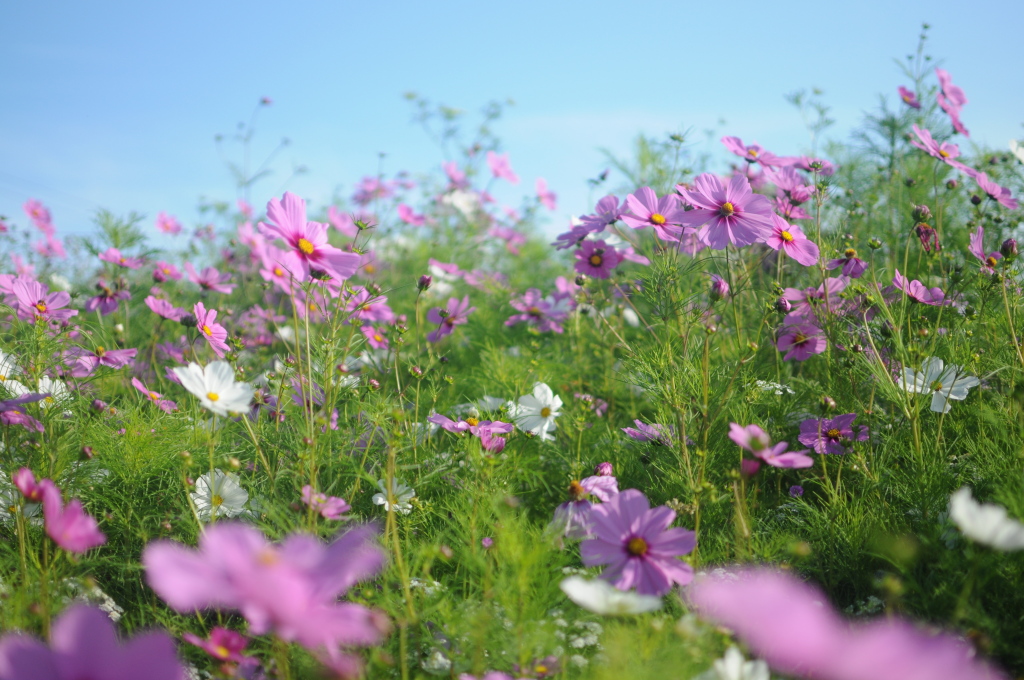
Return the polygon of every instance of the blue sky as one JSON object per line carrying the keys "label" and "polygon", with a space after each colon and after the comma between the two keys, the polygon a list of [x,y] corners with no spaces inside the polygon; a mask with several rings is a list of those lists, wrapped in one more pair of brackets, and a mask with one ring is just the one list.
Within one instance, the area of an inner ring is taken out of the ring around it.
{"label": "blue sky", "polygon": [[[260,96],[272,97],[274,104],[261,110],[253,145],[255,157],[270,151],[285,136],[291,140],[253,196],[258,206],[286,187],[322,206],[337,189],[346,196],[360,176],[376,173],[382,151],[385,171],[425,172],[440,165],[441,153],[411,119],[411,109],[400,95],[408,90],[471,112],[492,99],[513,98],[517,103],[495,127],[528,193],[540,175],[560,197],[547,229],[559,231],[570,215],[588,211],[594,199],[585,182],[606,167],[599,148],[626,153],[635,134],[711,128],[758,142],[780,155],[806,151],[808,139],[798,114],[782,96],[799,88],[821,87],[837,121],[830,136],[844,138],[883,93],[894,100],[896,87],[906,82],[893,61],[913,51],[922,21],[931,23],[929,49],[970,97],[962,117],[976,142],[1004,148],[1011,137],[1024,137],[1024,89],[1018,81],[1024,2],[700,2],[377,2],[55,2],[43,1],[0,3],[0,214],[25,224],[20,205],[31,196],[50,205],[59,234],[84,233],[96,208],[146,213],[148,226],[161,209],[197,225],[199,196],[233,200],[235,189],[212,140],[248,118]],[[286,183],[293,165],[305,165],[309,172]],[[507,191],[501,197],[511,202],[518,192]]]}

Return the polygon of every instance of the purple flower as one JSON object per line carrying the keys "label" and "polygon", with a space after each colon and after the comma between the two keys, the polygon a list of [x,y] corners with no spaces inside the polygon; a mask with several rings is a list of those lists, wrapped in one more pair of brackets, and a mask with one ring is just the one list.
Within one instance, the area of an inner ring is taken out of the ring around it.
{"label": "purple flower", "polygon": [[955,131],[969,138],[969,131],[960,123],[959,114],[963,106],[969,102],[962,89],[952,83],[952,79],[948,72],[940,68],[936,68],[935,72],[940,84],[940,91],[936,98],[940,108],[950,116],[951,122]]}
{"label": "purple flower", "polygon": [[765,151],[761,146],[756,144],[744,145],[740,138],[732,136],[725,136],[720,140],[728,150],[741,157],[749,163],[758,163],[766,167],[770,167],[783,165],[785,160],[770,152]]}
{"label": "purple flower", "polygon": [[917,97],[917,94],[903,86],[899,86],[898,91],[901,98],[904,103],[912,108],[917,109],[921,109],[921,104]]}
{"label": "purple flower", "polygon": [[354,253],[345,252],[329,244],[326,224],[306,220],[306,201],[286,191],[282,200],[273,197],[267,204],[267,213],[268,223],[259,222],[258,229],[269,239],[279,238],[286,242],[291,250],[299,260],[303,279],[308,278],[313,268],[327,272],[337,279],[344,280],[354,275],[359,266],[360,256]]}
{"label": "purple flower", "polygon": [[125,256],[116,248],[111,247],[106,251],[102,253],[98,256],[101,261],[112,263],[124,268],[137,269],[141,267],[145,262],[144,258],[138,257],[129,257]]}
{"label": "purple flower", "polygon": [[951,301],[945,299],[945,295],[941,289],[937,287],[928,289],[919,280],[907,280],[896,268],[893,283],[896,288],[902,291],[913,300],[927,305],[936,306],[945,306],[951,304]]}
{"label": "purple flower", "polygon": [[36,323],[40,321],[53,321],[62,322],[78,314],[77,310],[65,308],[70,302],[70,295],[64,291],[49,293],[46,286],[31,279],[19,277],[12,283],[12,292],[15,298],[15,305],[18,316],[21,320]]}
{"label": "purple flower", "polygon": [[868,439],[868,428],[860,425],[858,433],[853,431],[852,423],[858,414],[850,413],[830,419],[808,419],[801,422],[798,442],[812,447],[815,452],[821,454],[845,454],[848,450],[848,445],[854,441],[864,441]]}
{"label": "purple flower", "polygon": [[674,584],[685,585],[694,577],[692,567],[676,558],[692,551],[696,542],[695,532],[680,528],[668,528],[675,518],[676,513],[664,505],[651,510],[647,498],[639,490],[629,489],[592,508],[590,513],[595,537],[581,543],[581,557],[585,566],[607,565],[601,577],[620,590],[636,589],[639,594],[662,595],[668,592]]}
{"label": "purple flower", "polygon": [[500,155],[493,151],[488,151],[486,155],[486,160],[488,165],[491,170],[493,177],[506,179],[512,184],[519,184],[519,178],[511,168],[509,161],[508,154],[502,154]]}
{"label": "purple flower", "polygon": [[1019,207],[1019,202],[1013,198],[1009,189],[1000,185],[989,179],[986,173],[968,169],[967,172],[976,182],[978,186],[991,200],[995,200],[1000,204],[1009,209],[1015,209]]}
{"label": "purple flower", "polygon": [[505,326],[511,326],[521,323],[527,323],[536,327],[539,332],[546,332],[563,333],[564,329],[561,324],[567,318],[572,307],[572,295],[557,295],[544,297],[540,290],[531,287],[520,298],[512,298],[510,305],[522,313],[509,317],[505,322]]}
{"label": "purple flower", "polygon": [[769,237],[773,226],[771,205],[767,198],[753,193],[748,180],[742,175],[733,175],[727,186],[717,177],[707,172],[696,177],[690,190],[678,184],[677,189],[695,209],[684,213],[680,220],[681,225],[693,228],[700,228],[697,234],[700,241],[715,250],[724,250],[730,243],[737,247],[746,246]]}
{"label": "purple flower", "polygon": [[226,294],[230,294],[236,285],[228,283],[231,278],[231,274],[226,272],[222,274],[214,267],[206,267],[201,272],[197,272],[195,268],[190,262],[185,262],[184,267],[190,281],[200,286],[201,290],[218,292]]}
{"label": "purple flower", "polygon": [[849,282],[845,277],[834,277],[825,280],[817,289],[813,288],[800,289],[786,288],[783,297],[793,304],[792,314],[796,316],[814,318],[817,313],[817,307],[826,299],[826,290],[830,307],[837,305],[839,293],[845,289]]}
{"label": "purple flower", "polygon": [[666,426],[655,423],[648,425],[638,419],[633,421],[637,427],[633,428],[629,427],[621,428],[626,435],[635,440],[641,442],[653,442],[660,445],[667,446],[672,446],[672,439],[675,434],[675,428],[670,425]]}
{"label": "purple flower", "polygon": [[581,227],[588,233],[595,233],[603,231],[609,226],[619,220],[621,215],[626,211],[626,204],[620,206],[619,199],[613,195],[608,195],[599,200],[595,207],[595,213],[579,217]]}
{"label": "purple flower", "polygon": [[857,257],[857,251],[852,248],[847,248],[844,252],[843,257],[830,260],[825,266],[829,271],[842,266],[841,275],[852,278],[859,278],[863,275],[867,268],[867,263]]}
{"label": "purple flower", "polygon": [[680,204],[679,197],[673,194],[667,195],[659,199],[653,189],[649,187],[643,187],[633,194],[628,195],[625,202],[630,212],[623,212],[620,217],[628,226],[634,229],[641,229],[649,226],[653,227],[658,237],[665,241],[679,241],[679,235],[683,232],[681,224],[685,212]]}
{"label": "purple flower", "polygon": [[69,351],[65,361],[71,368],[70,374],[75,377],[85,377],[91,375],[99,365],[117,369],[130,365],[133,361],[137,353],[137,349],[108,350],[99,345],[94,351],[90,352],[82,348],[74,348]]}
{"label": "purple flower", "polygon": [[981,262],[981,271],[988,274],[993,274],[997,265],[999,260],[1003,257],[1001,253],[997,251],[986,254],[984,250],[983,239],[984,241],[984,228],[980,225],[977,230],[971,235],[968,251],[973,255]]}
{"label": "purple flower", "polygon": [[802,486],[798,485],[792,485],[789,490],[789,496],[796,498],[800,497],[804,494],[804,490]]}
{"label": "purple flower", "polygon": [[791,225],[774,213],[771,216],[773,224],[772,232],[765,240],[766,245],[773,249],[784,253],[799,263],[805,266],[811,266],[817,264],[819,255],[819,247],[805,236],[799,226]]}
{"label": "purple flower", "polygon": [[162,410],[169,413],[178,409],[174,401],[163,399],[163,395],[154,391],[149,390],[146,385],[137,378],[133,377],[131,381],[132,385],[149,400]]}
{"label": "purple flower", "polygon": [[447,307],[443,310],[439,307],[432,308],[428,313],[427,318],[430,323],[438,324],[438,328],[427,335],[428,342],[435,343],[445,336],[450,335],[454,330],[454,326],[467,323],[469,314],[477,308],[469,306],[469,299],[467,294],[461,301],[457,298],[450,298]]}
{"label": "purple flower", "polygon": [[0,641],[0,678],[18,680],[122,680],[129,678],[145,678],[149,680],[185,680],[186,674],[177,658],[173,641],[165,632],[155,632],[139,635],[124,645],[119,643],[113,624],[105,613],[98,609],[82,605],[75,605],[65,611],[53,625],[49,647],[34,638],[18,633],[7,634]]}
{"label": "purple flower", "polygon": [[711,284],[709,294],[711,301],[715,302],[729,296],[730,288],[726,280],[715,274],[711,274]]}
{"label": "purple flower", "polygon": [[764,174],[765,178],[775,185],[784,198],[794,205],[798,205],[807,201],[813,196],[814,187],[804,183],[804,179],[799,175],[793,167],[786,166],[779,170],[765,169]]}
{"label": "purple flower", "polygon": [[120,301],[130,299],[131,296],[128,290],[112,290],[101,282],[96,286],[99,291],[99,294],[89,299],[83,307],[88,312],[99,311],[102,316],[108,315],[114,312],[118,309]]}
{"label": "purple flower", "polygon": [[62,500],[60,491],[50,479],[43,479],[39,484],[42,491],[42,500],[46,533],[56,544],[65,550],[75,553],[83,553],[106,542],[106,537],[98,528],[96,520],[84,512],[80,499],[73,499],[65,506]]}
{"label": "purple flower", "polygon": [[182,636],[183,640],[204,650],[213,658],[221,662],[240,663],[248,659],[241,654],[249,642],[247,638],[238,632],[220,627],[214,627],[207,641],[191,633],[186,633]]}
{"label": "purple flower", "polygon": [[302,488],[301,496],[304,503],[318,513],[325,519],[335,520],[345,519],[344,514],[351,510],[349,503],[342,498],[330,496],[315,491],[311,485],[306,485]]}
{"label": "purple flower", "polygon": [[785,327],[783,332],[779,336],[776,342],[777,349],[781,352],[787,352],[782,359],[789,360],[804,361],[814,355],[824,352],[827,346],[827,341],[821,329],[808,323],[797,323]]}
{"label": "purple flower", "polygon": [[916,147],[927,152],[930,155],[959,170],[967,172],[968,168],[960,162],[955,160],[961,155],[957,145],[944,142],[941,144],[934,140],[929,130],[920,128],[915,124],[912,128],[919,141],[911,139],[911,144]]}
{"label": "purple flower", "polygon": [[772,445],[771,440],[765,432],[758,425],[750,425],[743,427],[736,423],[730,423],[729,438],[743,449],[749,451],[756,457],[771,466],[782,468],[804,468],[813,466],[813,459],[805,455],[806,450],[795,452],[787,452],[788,442],[782,442]]}
{"label": "purple flower", "polygon": [[596,241],[582,241],[580,248],[573,254],[577,261],[574,266],[575,271],[595,278],[606,279],[610,277],[611,271],[617,267],[623,260],[622,256],[612,247],[607,245],[604,240]]}
{"label": "purple flower", "polygon": [[900,618],[886,618],[853,626],[828,605],[824,593],[795,576],[764,568],[747,568],[700,578],[688,590],[689,598],[700,614],[730,629],[774,669],[782,674],[821,680],[900,680],[932,678],[955,680],[1000,680],[1006,676],[976,657],[972,646],[949,635],[929,635]]}

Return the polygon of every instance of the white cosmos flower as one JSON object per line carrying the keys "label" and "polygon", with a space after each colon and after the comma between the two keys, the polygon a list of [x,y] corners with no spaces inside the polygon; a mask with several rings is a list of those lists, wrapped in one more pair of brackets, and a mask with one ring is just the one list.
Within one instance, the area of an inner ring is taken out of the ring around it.
{"label": "white cosmos flower", "polygon": [[[391,488],[391,495],[394,500],[394,511],[404,514],[409,514],[412,509],[411,500],[416,494],[412,488],[404,484],[398,482],[393,477]],[[384,506],[385,511],[389,511],[391,507],[388,500],[388,493],[386,480],[378,480],[377,486],[382,491],[373,495],[372,499],[373,503]]]}
{"label": "white cosmos flower", "polygon": [[544,383],[537,382],[534,386],[532,395],[519,396],[518,403],[509,402],[508,407],[510,416],[515,420],[517,426],[522,430],[539,436],[541,440],[550,440],[554,438],[550,433],[556,429],[555,419],[559,414],[563,403],[559,396],[554,395],[550,387]]}
{"label": "white cosmos flower", "polygon": [[1019,143],[1017,140],[1010,140],[1009,147],[1011,151],[1016,157],[1020,162],[1024,163],[1024,144]]}
{"label": "white cosmos flower", "polygon": [[241,413],[248,410],[254,393],[252,386],[248,383],[235,381],[234,369],[226,361],[216,361],[209,364],[204,368],[195,363],[191,363],[186,367],[176,367],[172,370],[185,388],[199,399],[202,406],[218,415],[225,416],[231,413]]}
{"label": "white cosmos flower", "polygon": [[587,579],[580,576],[570,576],[560,583],[561,590],[575,603],[586,610],[603,615],[622,615],[646,613],[660,609],[663,603],[660,597],[638,594],[631,591],[627,592],[619,590],[603,579]]}
{"label": "white cosmos flower", "polygon": [[0,382],[5,382],[21,372],[17,363],[15,357],[0,350]]}
{"label": "white cosmos flower", "polygon": [[770,673],[767,663],[761,660],[747,661],[737,647],[731,646],[725,653],[723,658],[714,661],[712,668],[699,676],[697,680],[770,680]]}
{"label": "white cosmos flower", "polygon": [[200,520],[208,520],[212,517],[235,517],[242,514],[246,511],[245,505],[249,497],[247,492],[241,487],[235,474],[229,473],[216,469],[213,473],[213,480],[211,484],[210,474],[206,473],[196,480],[195,491],[191,495],[192,500],[196,507],[197,513]]}
{"label": "white cosmos flower", "polygon": [[980,504],[973,497],[970,487],[963,487],[953,494],[950,499],[949,512],[951,518],[964,535],[978,543],[1000,550],[1009,551],[1024,549],[1024,524],[1009,517],[1005,508],[994,504]]}
{"label": "white cosmos flower", "polygon": [[947,413],[951,408],[948,400],[964,400],[967,396],[970,388],[978,385],[981,381],[976,377],[964,374],[959,366],[952,364],[945,366],[943,360],[936,357],[928,357],[922,363],[920,372],[910,368],[904,368],[904,375],[898,382],[899,386],[911,393],[932,394],[931,410],[940,413]]}

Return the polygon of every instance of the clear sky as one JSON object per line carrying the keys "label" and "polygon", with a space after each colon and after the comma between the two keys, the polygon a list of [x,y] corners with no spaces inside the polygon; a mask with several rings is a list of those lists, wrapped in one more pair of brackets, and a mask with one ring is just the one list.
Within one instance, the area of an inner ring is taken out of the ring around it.
{"label": "clear sky", "polygon": [[[0,3],[0,213],[26,224],[20,205],[31,196],[50,205],[59,234],[84,233],[96,208],[146,213],[150,227],[158,210],[168,210],[190,225],[199,224],[198,197],[234,199],[234,185],[212,141],[216,133],[231,133],[264,95],[275,103],[261,110],[253,145],[256,157],[271,151],[284,136],[292,141],[274,163],[275,175],[257,186],[252,199],[258,205],[287,188],[322,206],[336,190],[347,196],[360,176],[376,174],[383,151],[385,171],[424,172],[440,165],[441,153],[411,119],[411,109],[401,96],[407,90],[473,112],[492,99],[512,98],[517,103],[495,127],[527,193],[541,175],[559,195],[559,208],[547,228],[559,231],[570,215],[588,211],[593,200],[585,181],[607,167],[598,148],[624,153],[638,132],[658,134],[690,128],[740,136],[782,155],[806,151],[808,138],[798,114],[782,96],[799,88],[821,87],[837,121],[830,135],[842,139],[883,94],[895,101],[895,87],[906,82],[893,60],[913,52],[922,21],[931,23],[929,49],[971,99],[961,116],[977,142],[1005,148],[1009,139],[1024,137],[1024,79],[1021,75],[1022,0],[929,1],[883,0],[787,2],[559,2],[555,0],[370,2],[78,1],[23,0]],[[307,166],[308,173],[288,180],[294,165]]]}

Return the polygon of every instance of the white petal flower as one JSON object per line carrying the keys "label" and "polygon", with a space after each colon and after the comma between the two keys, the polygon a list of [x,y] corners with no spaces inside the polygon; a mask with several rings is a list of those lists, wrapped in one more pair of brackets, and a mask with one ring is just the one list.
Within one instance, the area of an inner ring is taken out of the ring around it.
{"label": "white petal flower", "polygon": [[725,653],[722,659],[716,660],[708,671],[698,676],[699,680],[770,680],[770,673],[767,663],[761,660],[747,661],[737,647],[731,646]]}
{"label": "white petal flower", "polygon": [[216,361],[209,364],[204,368],[195,363],[191,363],[186,367],[177,367],[172,370],[185,388],[199,399],[202,406],[218,415],[225,416],[231,413],[241,413],[248,410],[254,393],[252,386],[248,383],[235,381],[234,370],[226,361]]}
{"label": "white petal flower", "polygon": [[964,400],[968,395],[969,389],[980,384],[980,380],[976,377],[963,374],[961,367],[953,364],[945,366],[943,360],[936,357],[928,357],[922,362],[921,371],[916,371],[911,368],[904,368],[904,376],[897,382],[900,387],[911,393],[932,395],[930,409],[935,412],[946,413],[952,408],[948,400]]}
{"label": "white petal flower", "polygon": [[243,514],[246,510],[245,506],[249,497],[247,492],[241,487],[237,476],[232,473],[226,473],[218,469],[213,471],[213,479],[211,484],[210,474],[206,473],[196,480],[195,491],[191,495],[192,500],[195,505],[199,519],[208,520],[212,517],[235,517]]}
{"label": "white petal flower", "polygon": [[950,500],[949,512],[951,518],[964,535],[980,544],[1001,550],[1008,551],[1024,549],[1024,524],[1009,517],[1005,508],[994,504],[979,504],[973,497],[970,487],[963,487],[953,494]]}
{"label": "white petal flower", "polygon": [[0,350],[0,383],[8,380],[21,372],[16,361],[15,357]]}
{"label": "white petal flower", "polygon": [[41,394],[49,394],[49,396],[39,402],[41,408],[46,408],[52,405],[65,402],[71,398],[71,394],[64,382],[45,376],[41,376],[38,381],[36,393]]}
{"label": "white petal flower", "polygon": [[522,430],[539,436],[541,440],[550,440],[554,438],[550,433],[556,429],[555,418],[559,415],[562,404],[560,397],[554,395],[551,389],[547,384],[538,382],[534,386],[532,395],[521,396],[516,404],[509,402],[508,407],[510,416],[515,420],[517,426]]}
{"label": "white petal flower", "polygon": [[1021,163],[1024,163],[1024,144],[1019,143],[1018,140],[1010,140],[1009,147],[1011,151]]}
{"label": "white petal flower", "polygon": [[[406,485],[398,482],[393,477],[391,488],[391,495],[394,501],[394,511],[404,514],[408,514],[412,511],[411,499],[416,495],[414,490]],[[378,480],[377,486],[381,491],[372,497],[373,504],[384,505],[385,512],[392,509],[388,499],[388,490],[385,480]]]}
{"label": "white petal flower", "polygon": [[631,591],[627,592],[618,590],[608,582],[601,579],[588,580],[579,576],[572,576],[560,582],[560,588],[574,603],[589,611],[604,615],[621,615],[645,613],[660,609],[663,603],[660,597],[648,595],[641,595]]}

